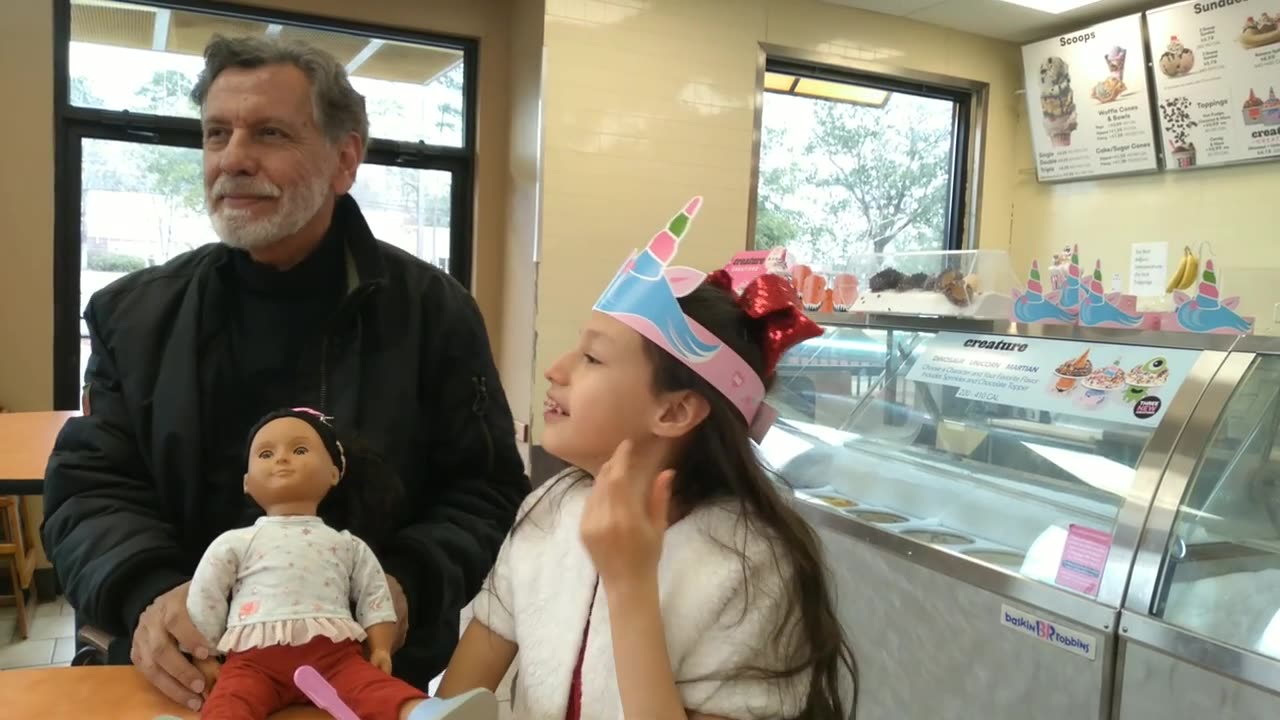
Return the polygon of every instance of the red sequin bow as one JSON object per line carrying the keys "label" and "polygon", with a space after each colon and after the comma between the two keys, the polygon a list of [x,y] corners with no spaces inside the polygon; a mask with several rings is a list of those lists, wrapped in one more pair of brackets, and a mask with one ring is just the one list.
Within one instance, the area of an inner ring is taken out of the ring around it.
{"label": "red sequin bow", "polygon": [[[797,301],[795,288],[786,278],[771,274],[763,274],[751,280],[736,299],[737,304],[752,318],[765,321],[766,325],[763,341],[765,367],[764,378],[771,376],[781,356],[790,348],[802,341],[823,335],[823,329],[806,316]],[[706,282],[732,292],[733,281],[728,272],[722,269],[707,275]]]}

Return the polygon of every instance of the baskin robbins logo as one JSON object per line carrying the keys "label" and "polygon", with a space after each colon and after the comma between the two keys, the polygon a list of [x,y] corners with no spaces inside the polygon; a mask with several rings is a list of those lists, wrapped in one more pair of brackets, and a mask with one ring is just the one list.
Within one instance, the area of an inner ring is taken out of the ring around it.
{"label": "baskin robbins logo", "polygon": [[1001,625],[1078,655],[1092,661],[1096,658],[1096,640],[1093,636],[1069,629],[1009,606],[1001,605]]}

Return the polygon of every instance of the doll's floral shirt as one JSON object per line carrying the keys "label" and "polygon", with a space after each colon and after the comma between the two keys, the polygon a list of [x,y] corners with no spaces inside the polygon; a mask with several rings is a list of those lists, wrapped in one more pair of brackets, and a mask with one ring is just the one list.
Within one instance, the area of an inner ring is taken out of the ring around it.
{"label": "doll's floral shirt", "polygon": [[337,642],[366,639],[365,628],[384,622],[395,622],[396,617],[385,574],[370,548],[351,533],[335,531],[315,516],[260,517],[253,526],[224,532],[208,547],[192,579],[186,606],[196,628],[221,652],[238,652],[275,645],[302,645],[320,636]]}

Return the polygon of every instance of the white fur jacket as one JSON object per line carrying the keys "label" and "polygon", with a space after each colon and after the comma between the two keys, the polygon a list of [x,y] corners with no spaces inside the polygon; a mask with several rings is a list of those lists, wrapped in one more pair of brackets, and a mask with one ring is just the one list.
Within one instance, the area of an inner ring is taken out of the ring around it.
{"label": "white fur jacket", "polygon": [[[801,710],[809,680],[808,672],[782,680],[761,678],[751,670],[775,670],[786,665],[773,634],[781,617],[786,581],[783,561],[761,537],[751,536],[737,513],[721,505],[697,510],[667,530],[659,570],[660,601],[671,665],[687,710],[735,719],[792,717]],[[623,720],[615,674],[606,586],[591,601],[598,577],[579,536],[580,518],[592,483],[581,471],[567,471],[534,491],[519,510],[521,521],[501,549],[494,568],[466,614],[518,645],[510,715],[521,720],[563,720],[589,611],[591,621],[582,670],[582,719],[587,720]],[[740,552],[750,560],[745,568]]]}

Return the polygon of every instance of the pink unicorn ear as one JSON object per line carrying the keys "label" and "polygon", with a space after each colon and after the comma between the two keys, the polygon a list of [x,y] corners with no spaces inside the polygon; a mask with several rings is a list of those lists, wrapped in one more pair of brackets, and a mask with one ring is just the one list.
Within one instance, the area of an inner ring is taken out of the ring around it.
{"label": "pink unicorn ear", "polygon": [[1190,296],[1186,293],[1176,289],[1173,293],[1173,298],[1176,306],[1181,306],[1190,300]]}
{"label": "pink unicorn ear", "polygon": [[1225,300],[1220,303],[1229,309],[1233,310],[1237,309],[1240,301],[1240,297],[1233,297]]}
{"label": "pink unicorn ear", "polygon": [[706,279],[706,273],[692,268],[679,266],[670,266],[663,271],[675,297],[682,297],[686,296],[699,286]]}

